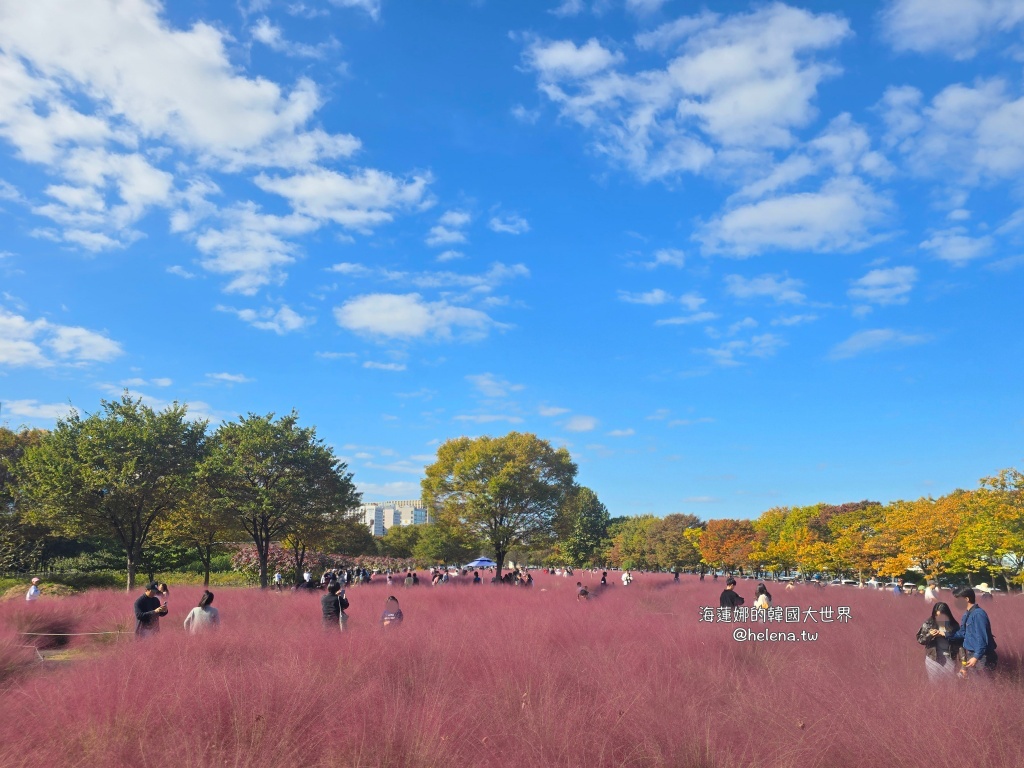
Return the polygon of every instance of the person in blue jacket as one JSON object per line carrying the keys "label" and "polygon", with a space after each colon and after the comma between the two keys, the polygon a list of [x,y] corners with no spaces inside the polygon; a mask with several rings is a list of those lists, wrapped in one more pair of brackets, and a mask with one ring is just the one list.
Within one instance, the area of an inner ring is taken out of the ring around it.
{"label": "person in blue jacket", "polygon": [[991,628],[989,618],[985,610],[978,606],[975,591],[969,587],[963,587],[954,592],[954,598],[968,602],[959,629],[946,638],[951,642],[962,641],[964,654],[963,671],[974,669],[980,665],[983,670],[994,671],[998,661],[996,650],[997,646]]}

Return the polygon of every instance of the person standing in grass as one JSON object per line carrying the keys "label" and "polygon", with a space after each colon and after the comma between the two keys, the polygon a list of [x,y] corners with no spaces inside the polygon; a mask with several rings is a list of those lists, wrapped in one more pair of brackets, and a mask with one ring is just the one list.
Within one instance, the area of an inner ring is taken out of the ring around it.
{"label": "person standing in grass", "polygon": [[577,602],[584,601],[588,600],[589,596],[589,592],[586,587],[583,586],[581,582],[577,582]]}
{"label": "person standing in grass", "polygon": [[736,580],[730,576],[726,581],[726,586],[720,596],[720,607],[727,608],[735,608],[742,605],[745,602],[743,597],[739,596],[735,591]]}
{"label": "person standing in grass", "polygon": [[766,610],[771,607],[771,602],[772,598],[764,583],[759,583],[756,589],[754,607]]}
{"label": "person standing in grass", "polygon": [[926,648],[925,664],[929,679],[934,682],[944,679],[952,679],[957,671],[957,660],[961,642],[948,639],[946,635],[953,636],[959,629],[960,625],[953,617],[948,605],[943,602],[936,602],[928,618],[917,632],[917,641]]}
{"label": "person standing in grass", "polygon": [[935,580],[929,580],[928,585],[924,593],[924,599],[926,603],[935,603],[938,597],[938,587]]}
{"label": "person standing in grass", "polygon": [[983,669],[990,673],[995,670],[998,660],[996,652],[997,646],[993,636],[989,619],[986,612],[978,606],[974,590],[969,587],[962,587],[953,594],[956,599],[966,601],[966,609],[961,624],[957,630],[950,634],[941,629],[940,633],[951,642],[960,641],[963,645],[963,650],[966,657],[962,665],[962,672],[967,673],[973,669]]}
{"label": "person standing in grass", "polygon": [[478,571],[474,571],[472,583],[475,585],[481,584],[482,580],[480,576]]}
{"label": "person standing in grass", "polygon": [[162,604],[159,596],[159,585],[155,583],[150,583],[146,587],[143,595],[136,599],[134,606],[134,611],[136,619],[136,625],[135,634],[139,639],[159,632],[159,619],[168,613],[168,608]]}
{"label": "person standing in grass", "polygon": [[219,610],[211,606],[214,596],[209,590],[204,590],[197,608],[192,609],[185,619],[184,624],[185,630],[192,634],[196,634],[210,630],[217,629],[220,625]]}
{"label": "person standing in grass", "polygon": [[31,578],[31,585],[26,595],[26,602],[33,602],[39,599],[41,592],[38,586],[41,580],[37,577]]}
{"label": "person standing in grass", "polygon": [[386,602],[385,608],[381,617],[381,626],[384,628],[394,625],[396,626],[401,624],[404,617],[399,605],[399,601],[393,596],[389,596]]}
{"label": "person standing in grass", "polygon": [[349,602],[346,598],[338,583],[334,582],[328,586],[327,593],[321,597],[322,615],[322,622],[325,629],[330,630],[337,627],[340,631],[344,631],[348,617],[345,611],[349,606]]}

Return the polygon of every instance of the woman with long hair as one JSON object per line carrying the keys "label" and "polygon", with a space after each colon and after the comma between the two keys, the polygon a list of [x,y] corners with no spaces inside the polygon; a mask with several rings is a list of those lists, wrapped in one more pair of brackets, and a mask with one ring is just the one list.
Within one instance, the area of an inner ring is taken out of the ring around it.
{"label": "woman with long hair", "polygon": [[756,590],[755,595],[754,607],[766,610],[771,607],[772,596],[768,591],[764,583],[759,583]]}
{"label": "woman with long hair", "polygon": [[211,605],[214,597],[213,593],[208,590],[204,590],[197,607],[192,609],[185,619],[184,628],[191,634],[196,634],[218,628],[220,624],[219,611]]}
{"label": "woman with long hair", "polygon": [[929,679],[933,681],[954,678],[958,668],[957,659],[961,644],[955,641],[951,642],[946,638],[958,630],[960,625],[954,618],[948,605],[943,602],[936,602],[933,606],[929,617],[922,625],[917,634],[917,641],[926,648],[925,664]]}

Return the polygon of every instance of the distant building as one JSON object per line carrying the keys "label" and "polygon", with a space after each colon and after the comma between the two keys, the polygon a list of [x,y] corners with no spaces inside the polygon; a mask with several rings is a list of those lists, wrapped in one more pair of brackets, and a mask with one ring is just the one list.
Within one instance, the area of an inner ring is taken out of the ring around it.
{"label": "distant building", "polygon": [[374,536],[383,536],[390,527],[395,526],[421,525],[430,522],[428,512],[421,500],[402,500],[365,503],[359,506],[357,515],[368,527]]}

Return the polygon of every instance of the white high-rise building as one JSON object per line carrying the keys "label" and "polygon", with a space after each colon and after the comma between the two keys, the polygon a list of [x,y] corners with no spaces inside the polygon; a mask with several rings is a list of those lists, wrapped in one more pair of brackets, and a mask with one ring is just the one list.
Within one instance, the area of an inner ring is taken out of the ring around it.
{"label": "white high-rise building", "polygon": [[358,514],[374,536],[383,536],[389,528],[396,525],[401,526],[424,524],[430,522],[428,511],[420,500],[403,500],[399,501],[372,502],[363,504],[358,507]]}

